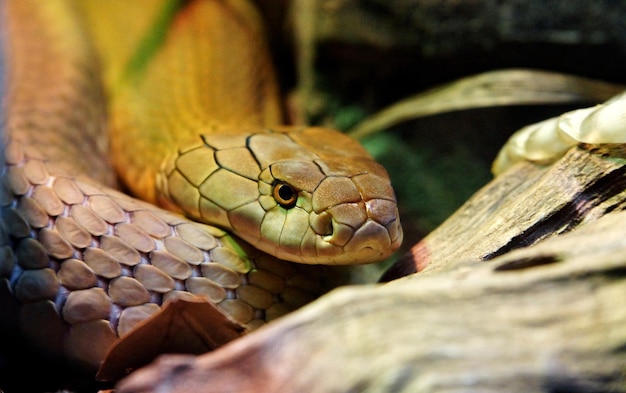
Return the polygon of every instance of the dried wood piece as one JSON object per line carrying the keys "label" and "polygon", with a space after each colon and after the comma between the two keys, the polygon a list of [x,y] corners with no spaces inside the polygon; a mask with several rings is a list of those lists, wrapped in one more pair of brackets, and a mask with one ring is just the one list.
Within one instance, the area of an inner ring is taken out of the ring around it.
{"label": "dried wood piece", "polygon": [[[517,248],[526,247],[546,238],[570,231],[578,226],[594,220],[615,209],[620,210],[626,202],[626,171],[623,160],[618,158],[625,154],[618,148],[608,150],[604,147],[595,147],[596,155],[576,146],[552,166],[544,167],[525,162],[518,165],[495,179],[480,190],[446,221],[415,246],[384,275],[383,281],[388,281],[416,271],[446,269],[448,264],[463,260],[488,260]],[[604,159],[602,152],[609,153],[613,159]]]}
{"label": "dried wood piece", "polygon": [[116,393],[156,392],[165,385],[170,393],[219,392],[352,392],[356,391],[387,392],[477,392],[576,392],[599,391],[624,392],[623,370],[626,365],[626,308],[622,307],[626,294],[626,230],[623,225],[626,212],[608,215],[572,233],[552,238],[536,246],[511,252],[483,265],[468,264],[441,274],[413,275],[388,284],[340,289],[278,321],[231,343],[216,351],[199,357],[176,355],[163,356],[153,364],[130,375],[116,386]]}
{"label": "dried wood piece", "polygon": [[[435,391],[458,392],[582,392],[595,391],[626,392],[623,375],[626,364],[626,308],[622,306],[626,297],[626,211],[626,176],[621,145],[608,148],[595,148],[594,153],[576,147],[549,169],[522,163],[494,180],[423,241],[407,261],[424,268],[422,272],[387,283],[335,290],[302,309],[277,320],[209,354],[198,356],[168,355],[120,380],[115,393],[157,392],[166,385],[169,392],[355,392],[428,392]],[[610,152],[611,159],[602,156]]]}

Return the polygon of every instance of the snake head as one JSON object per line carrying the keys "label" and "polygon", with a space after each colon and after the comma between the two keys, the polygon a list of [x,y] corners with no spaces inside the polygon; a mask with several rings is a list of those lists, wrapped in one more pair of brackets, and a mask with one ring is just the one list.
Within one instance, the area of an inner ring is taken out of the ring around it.
{"label": "snake head", "polygon": [[192,218],[228,230],[260,249],[281,259],[310,264],[349,264],[377,262],[389,257],[401,245],[402,233],[395,195],[387,172],[381,165],[374,161],[360,144],[351,138],[337,131],[321,128],[285,128],[259,132],[218,132],[202,135],[202,141],[182,150],[165,164],[159,183],[159,192],[166,198],[168,207],[174,205]]}

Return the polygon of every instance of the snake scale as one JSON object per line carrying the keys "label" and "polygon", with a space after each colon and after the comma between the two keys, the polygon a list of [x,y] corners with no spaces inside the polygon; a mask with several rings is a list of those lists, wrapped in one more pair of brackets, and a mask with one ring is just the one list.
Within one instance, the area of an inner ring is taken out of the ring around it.
{"label": "snake scale", "polygon": [[5,0],[0,2],[0,129],[2,136],[0,192],[0,314],[3,324],[14,324],[33,345],[95,370],[113,343],[172,299],[201,295],[239,324],[251,330],[310,301],[323,292],[326,278],[316,264],[368,263],[385,259],[399,247],[402,237],[395,197],[386,172],[357,142],[334,130],[281,126],[283,116],[260,20],[253,6],[242,0],[142,1]]}

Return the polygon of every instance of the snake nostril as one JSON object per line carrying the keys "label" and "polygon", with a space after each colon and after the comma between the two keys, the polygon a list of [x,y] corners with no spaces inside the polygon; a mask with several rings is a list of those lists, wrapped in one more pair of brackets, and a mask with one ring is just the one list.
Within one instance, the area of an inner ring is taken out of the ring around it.
{"label": "snake nostril", "polygon": [[310,214],[310,226],[314,232],[321,236],[332,236],[334,231],[333,228],[332,216],[327,212],[323,212],[320,214],[313,213]]}

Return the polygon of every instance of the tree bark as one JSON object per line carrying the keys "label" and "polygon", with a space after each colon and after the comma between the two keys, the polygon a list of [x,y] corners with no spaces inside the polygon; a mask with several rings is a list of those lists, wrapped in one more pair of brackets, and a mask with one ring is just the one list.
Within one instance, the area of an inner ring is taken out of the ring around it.
{"label": "tree bark", "polygon": [[383,282],[424,269],[434,270],[445,269],[459,259],[488,260],[517,248],[526,247],[546,238],[567,232],[593,221],[609,212],[623,209],[626,198],[626,169],[622,158],[624,153],[622,145],[591,146],[586,150],[575,148],[551,166],[541,166],[526,162],[514,167],[481,189],[439,227],[415,246],[384,275]]}
{"label": "tree bark", "polygon": [[296,312],[208,354],[197,356],[166,355],[122,380],[116,387],[116,393],[156,392],[164,386],[171,392],[454,392],[626,392],[624,373],[626,365],[626,274],[626,212],[622,212],[626,198],[626,174],[619,145],[591,151],[576,148],[552,166],[544,168],[528,163],[516,166],[483,188],[443,225],[424,239],[405,260],[405,266],[419,267],[421,271],[386,283],[340,288]]}

